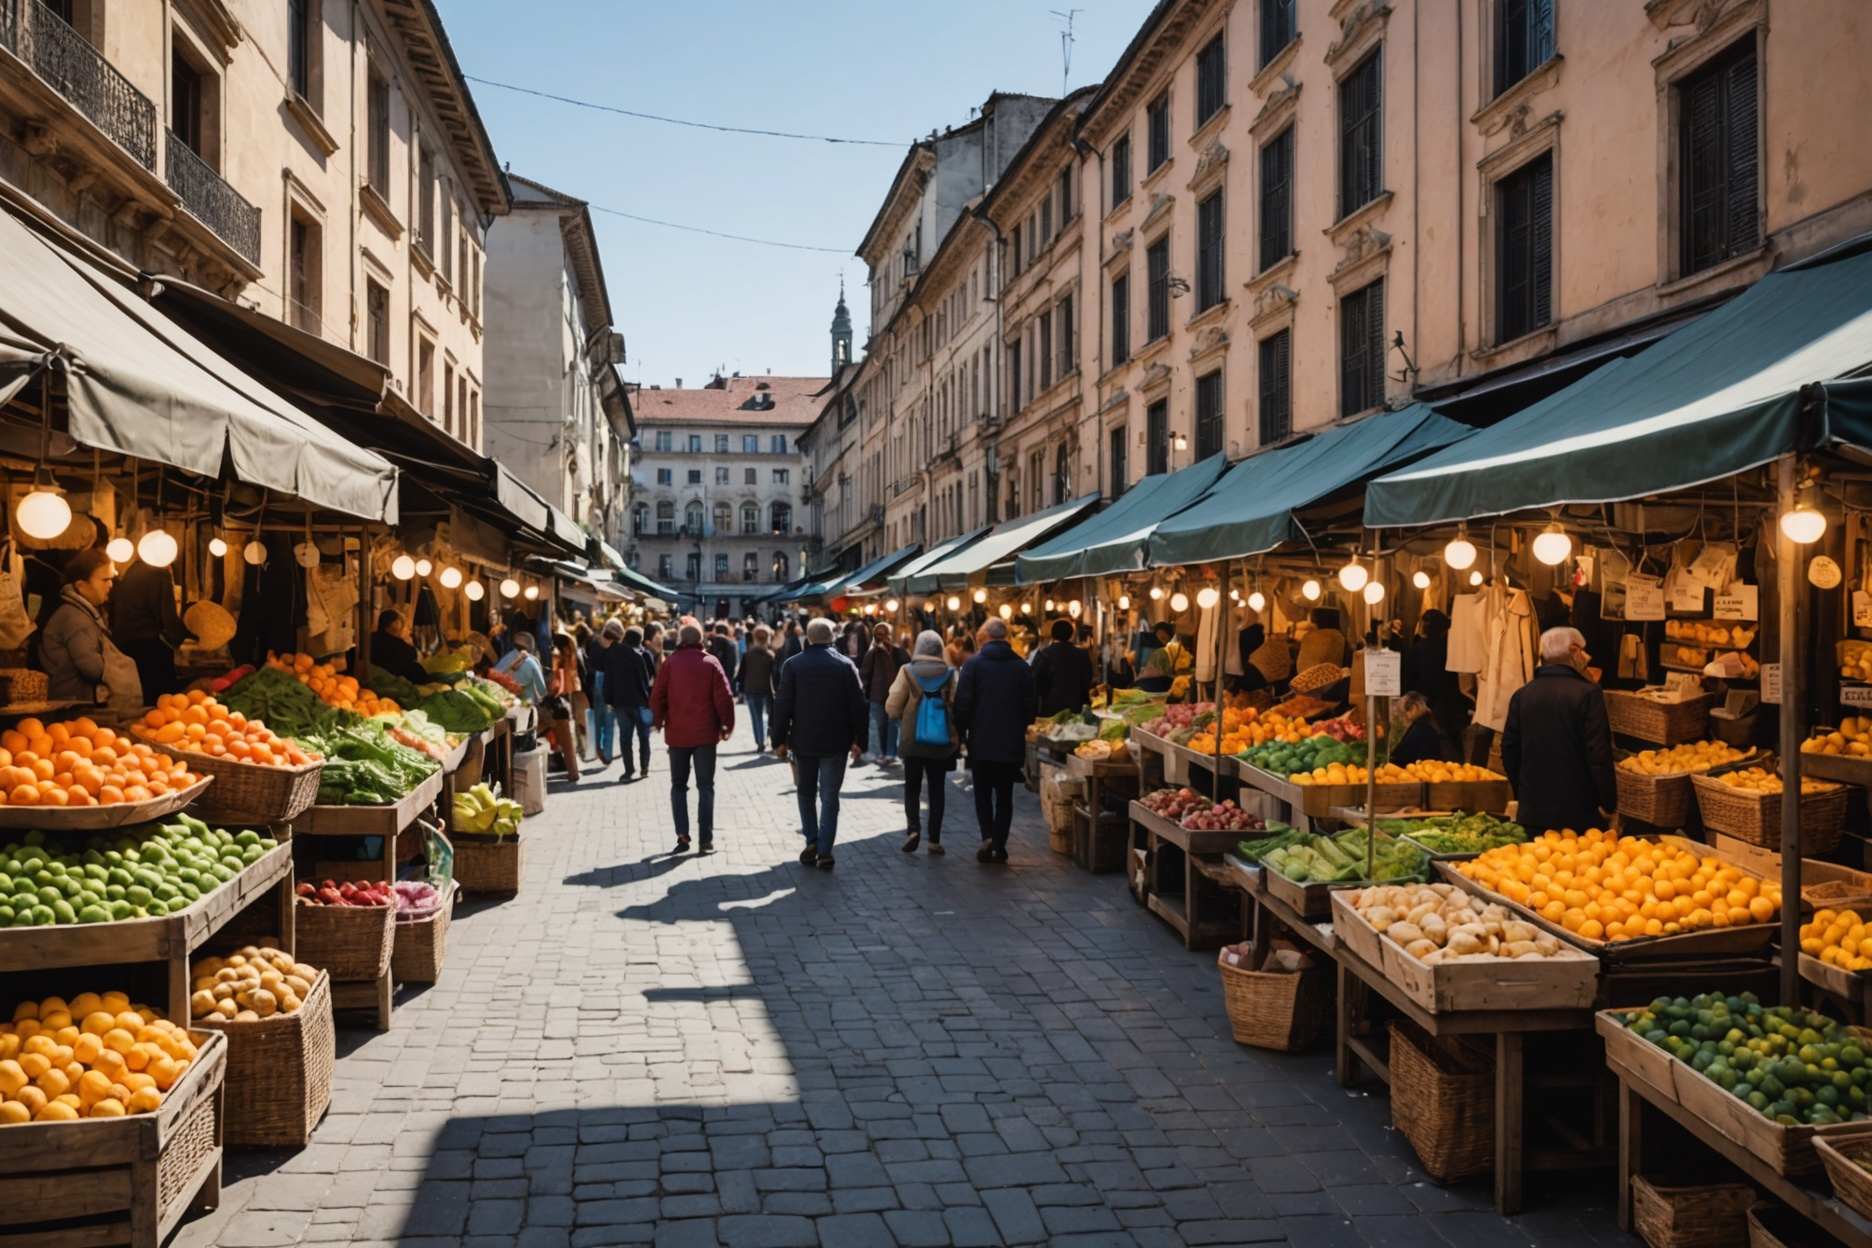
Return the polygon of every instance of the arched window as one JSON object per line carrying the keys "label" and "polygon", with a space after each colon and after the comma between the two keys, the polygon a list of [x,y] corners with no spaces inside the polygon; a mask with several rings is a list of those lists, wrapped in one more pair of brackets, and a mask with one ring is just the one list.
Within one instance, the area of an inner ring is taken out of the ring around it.
{"label": "arched window", "polygon": [[704,509],[702,503],[698,501],[692,501],[686,506],[684,523],[688,534],[692,536],[698,536],[702,533],[704,521]]}
{"label": "arched window", "polygon": [[773,576],[773,582],[784,583],[789,579],[790,573],[789,560],[787,554],[783,552],[775,552],[772,562]]}
{"label": "arched window", "polygon": [[771,527],[773,532],[777,534],[784,534],[791,531],[791,508],[789,503],[776,501],[771,506]]}
{"label": "arched window", "polygon": [[719,535],[725,535],[733,532],[733,512],[732,503],[721,501],[715,504],[713,509],[714,534]]}
{"label": "arched window", "polygon": [[643,535],[650,527],[650,508],[647,503],[638,502],[633,509],[633,527],[634,535]]}
{"label": "arched window", "polygon": [[745,535],[756,535],[759,530],[759,508],[757,504],[751,502],[742,504],[741,511],[741,533]]}
{"label": "arched window", "polygon": [[656,503],[657,527],[657,535],[662,536],[669,536],[673,534],[675,522],[675,504],[669,500],[663,500]]}

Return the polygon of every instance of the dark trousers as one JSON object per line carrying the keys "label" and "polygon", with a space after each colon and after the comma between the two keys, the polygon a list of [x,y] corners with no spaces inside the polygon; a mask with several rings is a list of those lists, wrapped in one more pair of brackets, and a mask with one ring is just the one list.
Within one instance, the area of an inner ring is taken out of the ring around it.
{"label": "dark trousers", "polygon": [[849,755],[841,753],[827,756],[795,755],[795,774],[798,805],[803,835],[808,847],[813,848],[821,855],[831,855],[836,838],[840,804],[840,793]]}
{"label": "dark trousers", "polygon": [[706,845],[712,841],[714,786],[717,746],[710,745],[698,747],[670,747],[672,816],[678,839],[687,839],[689,832],[687,793],[691,769],[693,764],[697,791],[697,820],[701,842]]}
{"label": "dark trousers", "polygon": [[1005,849],[1011,825],[1014,787],[1021,777],[1022,764],[989,760],[973,760],[970,765],[973,781],[975,809],[982,839],[990,841],[995,849]]}
{"label": "dark trousers", "polygon": [[934,759],[906,756],[901,759],[904,767],[905,801],[907,828],[913,831],[919,830],[920,789],[926,776],[928,780],[929,794],[929,812],[928,835],[931,843],[939,843],[946,801],[946,776],[953,763],[953,759]]}
{"label": "dark trousers", "polygon": [[175,665],[173,649],[158,637],[123,642],[120,648],[133,660],[138,671],[145,703],[153,704],[158,696],[176,692],[181,688]]}
{"label": "dark trousers", "polygon": [[619,753],[625,772],[633,769],[632,739],[639,743],[637,753],[641,760],[641,773],[647,774],[650,764],[651,736],[650,725],[643,721],[641,714],[644,708],[635,705],[627,706],[620,705],[613,708],[618,723]]}

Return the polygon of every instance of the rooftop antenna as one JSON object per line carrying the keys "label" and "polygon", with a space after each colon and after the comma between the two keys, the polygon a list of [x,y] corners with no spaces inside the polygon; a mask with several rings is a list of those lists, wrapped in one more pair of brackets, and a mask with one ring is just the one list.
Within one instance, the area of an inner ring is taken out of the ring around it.
{"label": "rooftop antenna", "polygon": [[1062,98],[1068,93],[1073,45],[1075,41],[1074,28],[1076,15],[1084,10],[1080,8],[1072,8],[1067,10],[1048,10],[1052,15],[1064,23],[1064,29],[1060,32],[1062,59]]}

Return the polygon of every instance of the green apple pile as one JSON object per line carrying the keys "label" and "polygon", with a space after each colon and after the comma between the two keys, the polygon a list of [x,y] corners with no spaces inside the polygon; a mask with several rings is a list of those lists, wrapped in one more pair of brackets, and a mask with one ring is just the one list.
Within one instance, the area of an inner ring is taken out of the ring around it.
{"label": "green apple pile", "polygon": [[214,828],[191,816],[181,815],[162,823],[144,825],[113,835],[61,838],[56,845],[37,829],[0,849],[0,927],[103,923],[166,915],[182,910],[221,887],[276,846],[276,840],[250,829],[236,833]]}

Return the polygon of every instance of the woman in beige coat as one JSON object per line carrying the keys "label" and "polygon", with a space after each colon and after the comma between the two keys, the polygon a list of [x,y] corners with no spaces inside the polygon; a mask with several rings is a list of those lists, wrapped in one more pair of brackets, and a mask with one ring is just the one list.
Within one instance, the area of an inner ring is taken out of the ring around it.
{"label": "woman in beige coat", "polygon": [[[912,660],[899,670],[887,694],[884,712],[900,725],[899,752],[904,768],[906,836],[902,851],[914,854],[922,837],[919,806],[922,782],[927,776],[929,789],[928,853],[936,856],[945,853],[940,840],[946,793],[946,778],[959,753],[959,738],[954,711],[956,672],[946,660],[942,635],[929,629],[918,635]],[[941,699],[940,724],[936,715],[922,715],[924,699]]]}

